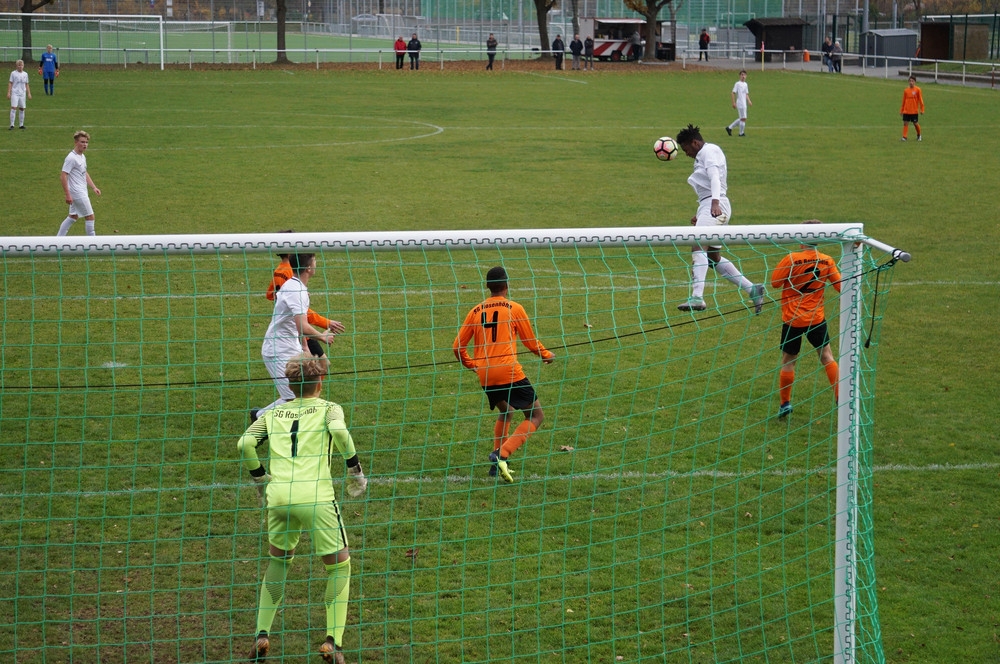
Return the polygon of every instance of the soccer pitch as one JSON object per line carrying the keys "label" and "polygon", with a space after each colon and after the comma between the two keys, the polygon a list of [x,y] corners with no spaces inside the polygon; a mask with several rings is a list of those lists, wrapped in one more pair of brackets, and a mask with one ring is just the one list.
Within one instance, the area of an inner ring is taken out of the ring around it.
{"label": "soccer pitch", "polygon": [[[0,144],[7,184],[0,235],[52,235],[65,213],[57,174],[77,128],[90,131],[89,170],[104,196],[94,199],[98,234],[463,229],[686,225],[695,208],[686,157],[664,164],[652,157],[652,141],[694,122],[727,152],[734,223],[864,222],[866,233],[913,253],[914,261],[897,267],[881,339],[875,413],[875,540],[883,645],[890,662],[986,662],[998,657],[995,486],[1000,466],[994,361],[983,345],[999,317],[1000,271],[987,253],[1000,239],[997,211],[1000,109],[996,91],[921,84],[928,107],[922,143],[900,143],[899,102],[905,82],[788,72],[750,72],[751,107],[746,139],[726,137],[734,72],[684,71],[675,66],[645,70],[619,67],[586,74],[535,69],[502,72],[316,71],[304,67],[250,71],[190,72],[89,71],[65,67],[50,98],[34,75],[25,131],[7,132]],[[443,525],[419,520],[405,525],[419,541],[465,541],[465,559],[505,556],[493,569],[451,568],[443,546],[423,545],[415,560],[365,561],[400,572],[376,590],[385,603],[352,609],[386,621],[385,644],[411,640],[415,660],[423,641],[457,644],[438,653],[439,662],[483,652],[509,656],[518,650],[513,635],[482,643],[485,633],[502,633],[511,612],[489,613],[497,599],[483,578],[513,576],[504,546],[519,522],[547,526],[546,505],[568,506],[567,495],[495,494],[480,488],[445,498],[432,512],[446,516]],[[95,634],[105,642],[164,639],[175,629],[173,650],[150,654],[150,661],[215,661],[230,646],[201,635],[251,633],[258,577],[256,560],[227,561],[232,544],[195,540],[196,531],[243,532],[260,517],[249,490],[225,504],[176,504],[168,491],[132,493],[128,513],[188,513],[192,540],[172,552],[179,566],[161,577],[120,581],[167,591],[202,586],[201,613],[189,616],[182,601],[142,609],[165,620],[139,623],[147,634]],[[83,528],[115,528],[121,506],[107,498],[135,483],[214,482],[214,457],[235,456],[235,441],[246,422],[240,413],[206,413],[187,423],[162,422],[164,448],[134,456],[135,474],[124,473],[120,486],[81,485],[55,489],[77,492]],[[596,516],[560,512],[554,522],[559,537],[571,542],[582,525],[642,490],[590,481]],[[483,587],[483,605],[456,606],[410,569],[424,559],[434,561],[435,581],[451,587],[466,573]],[[260,369],[248,316],[267,310],[261,299],[227,313],[250,341],[240,354],[222,360]],[[128,570],[113,550],[58,552],[60,563]],[[420,432],[399,432],[408,444],[393,452],[396,468],[443,471],[423,464]],[[460,401],[451,405],[455,420],[489,419],[474,385],[464,382]],[[610,594],[611,588],[579,579],[582,569],[564,569],[566,597]],[[610,616],[568,630],[581,640],[605,641],[616,626]],[[450,350],[451,323],[416,320],[412,326],[436,331],[427,347]],[[436,617],[478,613],[490,624],[477,634],[471,622],[458,631]],[[374,501],[365,514],[393,537],[389,503]],[[398,510],[420,505],[421,483],[397,487]],[[552,624],[571,607],[539,605],[538,624]],[[658,545],[639,530],[619,534],[638,550]],[[302,551],[294,577],[301,581],[320,574]],[[246,273],[268,276],[270,256],[254,256]],[[237,587],[238,606],[218,602],[214,590]],[[543,470],[587,472],[556,460],[539,464]],[[346,274],[331,265],[324,278],[332,291]],[[288,609],[286,625],[315,610],[301,605]],[[169,287],[200,291],[201,274]],[[114,413],[112,393],[87,396]],[[238,546],[254,557],[261,543],[254,537]],[[384,661],[408,661],[409,651],[392,651]],[[465,302],[446,311],[457,327]],[[449,440],[427,441],[447,457]],[[345,502],[348,526],[361,508]],[[23,487],[1,486],[4,502]],[[188,399],[161,390],[150,399]],[[690,661],[712,661],[708,653],[691,652]],[[85,589],[91,593],[117,594],[111,586]],[[2,439],[6,456],[25,456]],[[133,518],[128,527],[143,533],[147,524]],[[539,650],[556,652],[560,643],[539,643]],[[815,364],[815,357],[804,351],[799,366]],[[37,651],[16,661],[46,661]],[[678,255],[677,274],[684,274],[687,256]],[[577,644],[573,656],[586,659],[586,648]],[[536,591],[513,586],[521,598]],[[6,304],[9,318],[23,305]],[[372,423],[378,412],[356,414]],[[240,655],[245,641],[232,637]]]}

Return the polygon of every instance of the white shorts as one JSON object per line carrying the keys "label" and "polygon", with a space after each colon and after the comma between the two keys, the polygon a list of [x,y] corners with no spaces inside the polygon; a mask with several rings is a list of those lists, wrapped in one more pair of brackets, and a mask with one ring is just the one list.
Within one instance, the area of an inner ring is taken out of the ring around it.
{"label": "white shorts", "polygon": [[[732,214],[730,200],[724,196],[718,201],[723,213],[718,217],[713,217],[711,213],[711,206],[712,198],[707,198],[699,203],[696,226],[699,227],[712,227],[728,224]],[[721,248],[721,245],[709,245],[709,248],[716,249]]]}
{"label": "white shorts", "polygon": [[95,215],[89,197],[86,196],[78,199],[75,197],[69,207],[69,216],[85,217]]}
{"label": "white shorts", "polygon": [[747,114],[748,108],[746,104],[741,104],[737,103],[736,109],[740,118],[743,119],[747,118]]}
{"label": "white shorts", "polygon": [[22,109],[26,107],[26,95],[22,94],[12,93],[11,98],[10,107],[15,108]]}
{"label": "white shorts", "polygon": [[290,401],[296,398],[290,388],[289,383],[285,375],[285,370],[287,362],[289,358],[262,356],[268,372],[273,379],[280,396],[285,400]]}

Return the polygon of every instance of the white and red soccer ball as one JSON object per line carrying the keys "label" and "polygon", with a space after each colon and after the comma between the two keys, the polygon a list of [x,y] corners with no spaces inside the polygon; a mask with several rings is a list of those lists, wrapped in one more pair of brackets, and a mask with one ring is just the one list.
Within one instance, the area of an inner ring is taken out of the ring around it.
{"label": "white and red soccer ball", "polygon": [[679,149],[675,140],[670,137],[661,137],[654,142],[653,150],[656,157],[663,161],[670,161],[675,159],[679,153]]}

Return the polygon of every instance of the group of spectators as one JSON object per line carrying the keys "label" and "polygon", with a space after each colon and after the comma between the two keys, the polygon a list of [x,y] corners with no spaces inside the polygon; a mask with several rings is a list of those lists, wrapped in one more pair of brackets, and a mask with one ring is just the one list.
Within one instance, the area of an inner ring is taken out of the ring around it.
{"label": "group of spectators", "polygon": [[410,62],[410,70],[419,70],[419,61],[422,45],[418,37],[417,33],[413,33],[409,42],[405,42],[400,35],[394,43],[394,50],[396,58],[396,70],[404,69],[404,58],[408,53]]}

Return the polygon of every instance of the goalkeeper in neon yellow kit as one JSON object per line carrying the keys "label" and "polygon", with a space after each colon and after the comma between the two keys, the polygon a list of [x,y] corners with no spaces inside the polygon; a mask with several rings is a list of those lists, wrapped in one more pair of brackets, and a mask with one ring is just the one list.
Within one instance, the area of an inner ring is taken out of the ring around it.
{"label": "goalkeeper in neon yellow kit", "polygon": [[[284,582],[302,531],[310,532],[315,553],[322,558],[328,575],[325,596],[327,635],[318,652],[325,662],[343,664],[342,641],[346,622],[351,566],[345,529],[334,491],[331,471],[335,455],[339,454],[347,461],[347,493],[352,497],[363,496],[367,484],[340,406],[320,398],[323,378],[329,371],[329,359],[304,353],[287,361],[285,375],[296,398],[266,412],[246,430],[237,444],[243,460],[267,508],[268,532],[270,558],[261,588],[257,622],[257,635],[250,659],[254,661],[265,659],[270,646],[268,634],[283,597]],[[256,450],[266,439],[269,443],[270,473],[259,462]]]}

